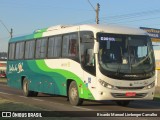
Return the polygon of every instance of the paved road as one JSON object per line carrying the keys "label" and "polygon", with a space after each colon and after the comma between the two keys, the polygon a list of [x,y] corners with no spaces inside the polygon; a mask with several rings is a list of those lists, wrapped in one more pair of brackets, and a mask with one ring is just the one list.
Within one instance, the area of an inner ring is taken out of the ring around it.
{"label": "paved road", "polygon": [[[160,102],[152,101],[133,101],[128,107],[124,107],[118,106],[114,102],[110,101],[101,102],[89,101],[85,101],[82,106],[73,106],[68,102],[66,97],[49,95],[39,93],[38,97],[24,97],[21,90],[19,90],[12,88],[9,87],[5,84],[0,84],[0,97],[3,98],[18,102],[21,102],[34,105],[35,106],[43,108],[46,111],[127,111],[125,112],[132,111],[139,111],[140,113],[143,111],[148,111],[152,112],[156,111],[160,111]],[[145,120],[147,119],[149,118],[145,118]],[[118,118],[117,118],[115,119],[120,119]],[[154,119],[156,119],[155,117]]]}

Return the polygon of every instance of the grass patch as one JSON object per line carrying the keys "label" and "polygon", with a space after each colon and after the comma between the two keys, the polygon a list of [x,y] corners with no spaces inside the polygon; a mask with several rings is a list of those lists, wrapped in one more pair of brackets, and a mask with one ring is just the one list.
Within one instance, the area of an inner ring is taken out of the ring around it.
{"label": "grass patch", "polygon": [[154,99],[156,101],[160,101],[160,94],[155,94]]}

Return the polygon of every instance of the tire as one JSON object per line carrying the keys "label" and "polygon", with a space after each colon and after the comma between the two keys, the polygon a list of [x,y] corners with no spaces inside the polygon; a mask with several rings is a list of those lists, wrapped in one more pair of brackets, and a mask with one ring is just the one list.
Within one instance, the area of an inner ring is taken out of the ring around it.
{"label": "tire", "polygon": [[69,100],[71,105],[77,106],[82,104],[83,103],[83,99],[79,98],[78,89],[77,85],[75,81],[72,81],[69,87],[69,95],[68,93],[69,97]]}
{"label": "tire", "polygon": [[119,100],[121,101],[116,101],[117,105],[122,106],[128,106],[130,102],[129,100],[121,100],[123,101]]}
{"label": "tire", "polygon": [[29,81],[25,78],[24,77],[23,84],[23,92],[24,96],[28,97],[33,96],[37,96],[38,94],[38,92],[30,91],[28,85],[29,87]]}
{"label": "tire", "polygon": [[38,96],[38,92],[32,91],[31,96],[35,97]]}

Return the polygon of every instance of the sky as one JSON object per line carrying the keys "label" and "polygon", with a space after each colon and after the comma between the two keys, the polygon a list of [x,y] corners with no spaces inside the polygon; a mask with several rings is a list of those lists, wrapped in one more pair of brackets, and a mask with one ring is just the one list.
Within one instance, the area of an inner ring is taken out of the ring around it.
{"label": "sky", "polygon": [[[8,42],[10,38],[9,32],[12,27],[13,31],[13,36],[21,36],[27,34],[29,34],[38,29],[57,25],[61,24],[62,25],[66,25],[89,24],[95,24],[95,12],[87,0],[0,0],[0,52],[7,52],[8,48]],[[101,4],[100,5],[100,14],[99,16],[100,24],[116,24],[121,25],[138,28],[141,27],[146,27],[160,29],[160,0],[89,0],[95,8],[97,3]]]}

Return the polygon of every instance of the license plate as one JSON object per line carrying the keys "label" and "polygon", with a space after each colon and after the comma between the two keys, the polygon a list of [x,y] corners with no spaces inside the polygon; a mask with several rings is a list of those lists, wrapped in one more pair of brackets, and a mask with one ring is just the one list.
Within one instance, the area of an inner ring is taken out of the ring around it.
{"label": "license plate", "polygon": [[136,92],[128,92],[125,94],[127,97],[131,97],[136,96]]}

